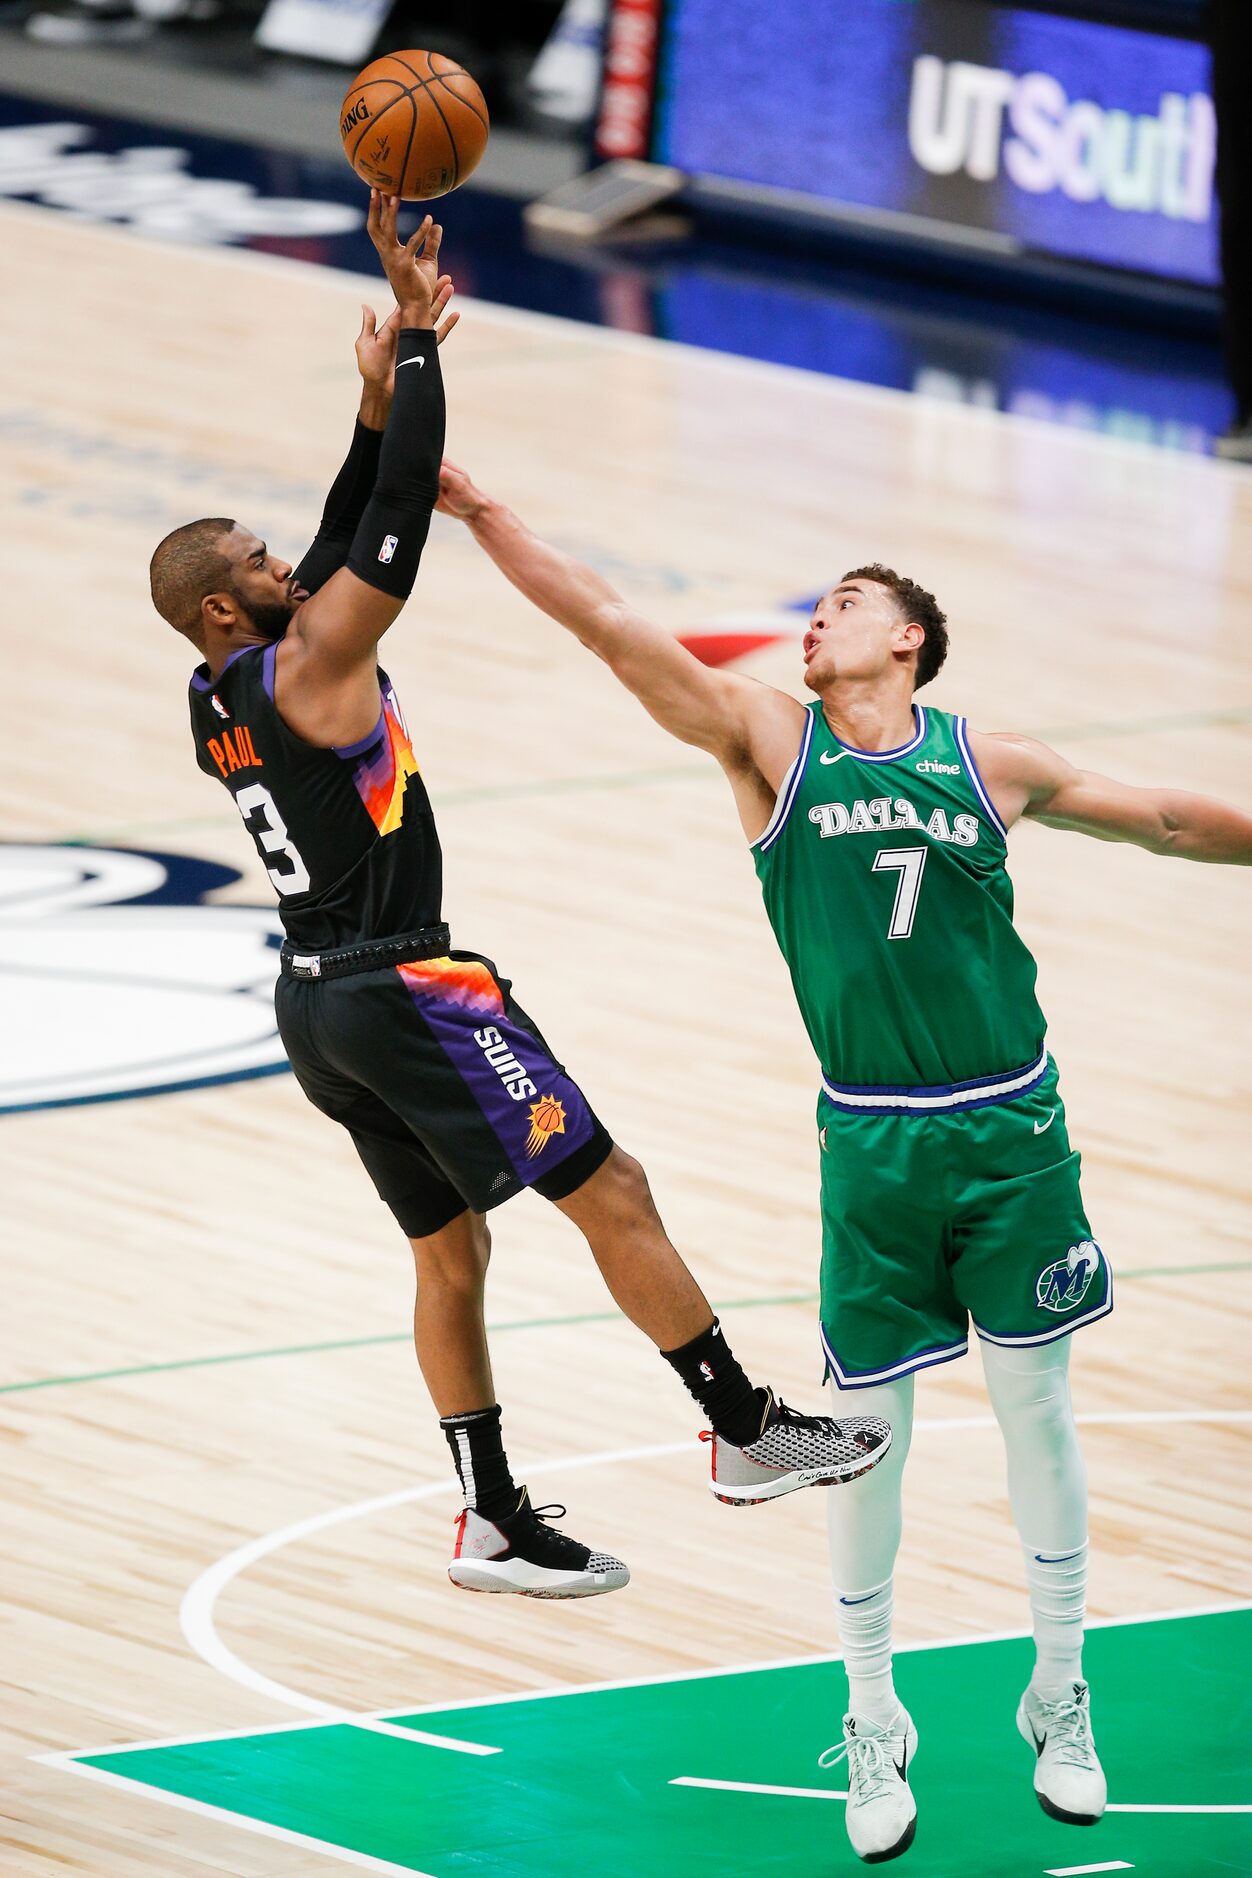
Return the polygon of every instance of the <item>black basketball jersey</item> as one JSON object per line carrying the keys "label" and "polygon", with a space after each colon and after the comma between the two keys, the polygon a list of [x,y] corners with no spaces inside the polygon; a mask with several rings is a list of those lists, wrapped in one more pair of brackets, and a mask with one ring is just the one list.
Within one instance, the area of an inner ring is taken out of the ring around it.
{"label": "black basketball jersey", "polygon": [[191,722],[199,766],[228,788],[279,897],[281,918],[289,938],[302,949],[321,951],[410,933],[441,919],[442,860],[432,812],[393,688],[380,668],[381,711],[375,730],[354,745],[325,749],[307,744],[283,723],[274,702],[275,644],[247,648],[233,656],[214,681],[203,664],[190,683]]}

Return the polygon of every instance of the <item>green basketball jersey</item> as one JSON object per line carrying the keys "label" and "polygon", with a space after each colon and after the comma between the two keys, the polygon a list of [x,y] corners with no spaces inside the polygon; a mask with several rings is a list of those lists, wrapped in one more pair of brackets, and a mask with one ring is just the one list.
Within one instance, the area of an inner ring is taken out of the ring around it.
{"label": "green basketball jersey", "polygon": [[770,824],[752,848],[768,916],[789,968],[801,1013],[820,1062],[827,1096],[852,1113],[966,1108],[1014,1098],[1045,1075],[1044,1020],[1035,995],[1036,963],[1013,925],[1013,890],[1006,868],[1006,832],[971,758],[965,719],[914,705],[916,732],[903,747],[880,753],[858,752],[833,735],[818,701],[808,706],[799,753],[784,782]]}

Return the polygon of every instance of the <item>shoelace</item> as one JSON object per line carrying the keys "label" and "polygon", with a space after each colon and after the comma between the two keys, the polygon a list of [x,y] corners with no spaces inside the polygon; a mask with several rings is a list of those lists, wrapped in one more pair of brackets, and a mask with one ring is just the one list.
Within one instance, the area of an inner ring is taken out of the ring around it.
{"label": "shoelace", "polygon": [[1054,1747],[1058,1761],[1087,1769],[1093,1765],[1095,1758],[1089,1711],[1086,1705],[1073,1700],[1062,1699],[1055,1702],[1039,1701],[1039,1707],[1049,1743]]}
{"label": "shoelace", "polygon": [[833,1766],[846,1756],[848,1763],[851,1798],[857,1804],[880,1797],[891,1789],[899,1775],[887,1751],[888,1735],[857,1735],[845,1739],[842,1745],[825,1750],[819,1757],[818,1766],[824,1770]]}
{"label": "shoelace", "polygon": [[791,1427],[814,1430],[838,1437],[842,1436],[843,1430],[840,1424],[832,1417],[806,1415],[793,1409],[780,1399],[775,1401],[777,1420]]}
{"label": "shoelace", "polygon": [[568,1535],[556,1529],[550,1522],[556,1519],[563,1519],[567,1514],[566,1506],[558,1503],[552,1503],[544,1506],[529,1508],[534,1520],[527,1542],[531,1547],[548,1554],[564,1562],[571,1553],[581,1554],[585,1549]]}

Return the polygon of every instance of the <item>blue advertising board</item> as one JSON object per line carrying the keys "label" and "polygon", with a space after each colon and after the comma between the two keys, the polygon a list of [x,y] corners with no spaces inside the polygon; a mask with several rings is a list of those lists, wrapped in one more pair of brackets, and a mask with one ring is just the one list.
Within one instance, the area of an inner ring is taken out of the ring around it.
{"label": "blue advertising board", "polygon": [[949,234],[994,250],[1058,256],[1204,287],[1218,282],[1213,181],[1216,133],[1207,48],[1191,40],[975,0],[796,0],[768,9],[755,0],[668,0],[660,59],[651,156],[693,175],[743,187],[782,205],[788,198],[876,219],[885,232]]}

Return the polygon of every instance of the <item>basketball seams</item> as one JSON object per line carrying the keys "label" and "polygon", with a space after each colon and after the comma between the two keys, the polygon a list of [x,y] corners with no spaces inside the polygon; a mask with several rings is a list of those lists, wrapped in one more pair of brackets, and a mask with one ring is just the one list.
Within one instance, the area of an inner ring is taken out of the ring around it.
{"label": "basketball seams", "polygon": [[489,131],[490,127],[488,118],[474,103],[452,88],[446,81],[461,76],[476,85],[472,75],[463,67],[453,66],[446,71],[436,72],[431,68],[430,76],[423,79],[415,69],[394,54],[389,56],[418,82],[408,90],[429,90],[436,85],[444,85],[452,97],[472,112],[483,128]]}
{"label": "basketball seams", "polygon": [[489,121],[473,102],[455,90],[446,80],[462,75],[473,81],[470,74],[461,70],[444,74],[437,75],[437,81],[457,103],[469,110],[478,122],[489,132]]}
{"label": "basketball seams", "polygon": [[[470,100],[455,90],[449,81],[458,76],[465,77],[475,89],[479,89],[476,82],[464,67],[457,66],[454,61],[448,60],[445,55],[432,53],[428,51],[426,55],[431,76],[459,103],[469,110],[488,133],[490,128],[486,115]],[[437,70],[432,62],[436,56],[445,58],[445,69]]]}
{"label": "basketball seams", "polygon": [[408,170],[408,163],[416,133],[418,117],[418,107],[416,98],[411,90],[405,92],[411,106],[412,116],[408,140],[400,167],[397,187],[398,193],[403,191]]}
{"label": "basketball seams", "polygon": [[429,89],[426,95],[439,116],[450,146],[453,164],[453,181],[451,187],[456,189],[460,178],[460,162],[458,148],[450,126],[442,108],[435,97],[433,89]]}

